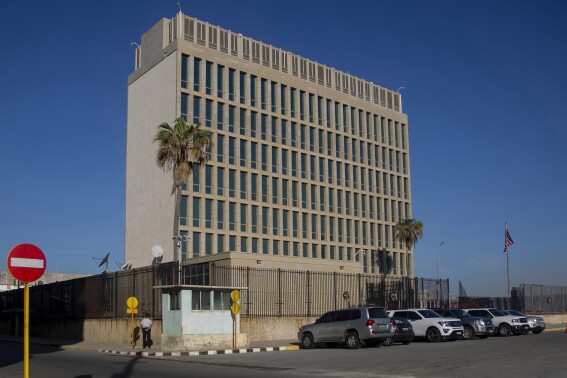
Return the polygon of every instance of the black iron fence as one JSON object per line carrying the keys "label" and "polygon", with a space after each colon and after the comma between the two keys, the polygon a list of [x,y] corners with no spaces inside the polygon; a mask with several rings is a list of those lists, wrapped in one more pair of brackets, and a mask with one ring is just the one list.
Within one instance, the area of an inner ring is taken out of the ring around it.
{"label": "black iron fence", "polygon": [[473,308],[483,308],[485,307],[503,309],[510,309],[523,312],[528,311],[525,307],[525,302],[523,293],[520,288],[513,287],[511,291],[511,297],[459,297],[458,300],[457,306],[462,309]]}
{"label": "black iron fence", "polygon": [[567,312],[567,287],[565,286],[537,285],[539,284],[521,284],[520,289],[524,300],[525,312],[532,314],[544,314],[563,313]]}
{"label": "black iron fence", "polygon": [[[30,287],[30,320],[51,320],[101,318],[127,318],[127,297],[134,296],[139,300],[139,313],[150,312],[154,318],[161,318],[162,312],[161,292],[152,287],[173,284],[180,273],[182,284],[193,285],[242,287],[241,300],[241,317],[291,317],[316,316],[329,310],[363,304],[381,305],[391,309],[414,307],[449,306],[449,281],[419,278],[396,278],[367,274],[352,274],[336,272],[318,272],[275,269],[218,266],[213,263],[184,265],[180,271],[175,262],[146,267]],[[23,289],[0,293],[0,316],[5,317],[9,314],[23,310]]]}

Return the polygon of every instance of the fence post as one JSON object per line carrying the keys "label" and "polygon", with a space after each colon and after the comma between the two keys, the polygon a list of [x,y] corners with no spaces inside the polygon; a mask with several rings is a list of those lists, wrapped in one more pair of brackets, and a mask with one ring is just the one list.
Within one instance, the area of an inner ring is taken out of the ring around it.
{"label": "fence post", "polygon": [[282,298],[281,279],[281,268],[278,268],[278,274],[277,278],[278,284],[278,314],[281,318],[282,314]]}
{"label": "fence post", "polygon": [[307,316],[311,316],[311,281],[310,272],[308,269],[307,274],[307,283],[306,287],[307,293]]}
{"label": "fence post", "polygon": [[359,294],[358,292],[359,300],[359,305],[363,306],[362,305],[362,281],[362,274],[360,273],[357,274],[358,278],[358,288]]}
{"label": "fence post", "polygon": [[336,272],[333,272],[333,289],[334,305],[334,309],[337,310],[337,287]]}
{"label": "fence post", "polygon": [[248,302],[246,308],[246,314],[249,315],[250,313],[250,305],[251,307],[250,298],[250,267],[246,267],[246,281]]}
{"label": "fence post", "polygon": [[450,289],[449,278],[447,278],[447,300],[448,302],[446,307],[450,307],[451,306],[450,295]]}
{"label": "fence post", "polygon": [[150,297],[152,298],[151,309],[151,313],[154,318],[156,315],[156,298],[155,291],[154,287],[156,286],[156,265],[151,265],[152,271],[152,286],[150,292]]}
{"label": "fence post", "polygon": [[117,319],[118,317],[118,272],[115,272],[114,283],[114,319]]}

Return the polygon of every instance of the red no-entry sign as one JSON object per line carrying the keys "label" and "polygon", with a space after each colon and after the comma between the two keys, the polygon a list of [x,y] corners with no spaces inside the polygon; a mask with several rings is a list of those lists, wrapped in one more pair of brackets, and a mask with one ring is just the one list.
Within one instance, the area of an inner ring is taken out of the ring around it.
{"label": "red no-entry sign", "polygon": [[44,253],[36,246],[32,244],[20,244],[13,248],[8,255],[7,260],[7,266],[9,271],[17,280],[29,283],[37,280],[43,275],[46,269],[46,259]]}

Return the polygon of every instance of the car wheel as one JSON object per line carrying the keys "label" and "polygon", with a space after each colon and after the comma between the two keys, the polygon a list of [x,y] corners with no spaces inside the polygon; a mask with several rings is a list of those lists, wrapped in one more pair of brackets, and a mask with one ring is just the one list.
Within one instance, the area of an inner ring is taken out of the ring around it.
{"label": "car wheel", "polygon": [[407,341],[402,341],[402,344],[404,345],[408,345],[412,342],[409,340],[405,340]]}
{"label": "car wheel", "polygon": [[475,335],[475,332],[473,328],[469,326],[464,326],[463,335],[463,339],[467,340],[471,340],[474,339]]}
{"label": "car wheel", "polygon": [[301,341],[301,345],[302,349],[313,349],[315,346],[314,340],[312,334],[310,333],[306,333],[302,335]]}
{"label": "car wheel", "polygon": [[435,327],[431,327],[427,330],[426,335],[426,337],[427,341],[432,342],[439,342],[441,339],[441,334],[439,330]]}
{"label": "car wheel", "polygon": [[512,332],[510,326],[507,324],[503,324],[499,326],[499,335],[504,337],[509,336],[510,336]]}
{"label": "car wheel", "polygon": [[383,344],[385,346],[391,346],[393,343],[393,339],[390,337],[386,337],[388,338],[384,339]]}
{"label": "car wheel", "polygon": [[347,334],[345,339],[346,345],[348,349],[356,349],[360,347],[360,341],[358,333],[354,332],[351,332]]}

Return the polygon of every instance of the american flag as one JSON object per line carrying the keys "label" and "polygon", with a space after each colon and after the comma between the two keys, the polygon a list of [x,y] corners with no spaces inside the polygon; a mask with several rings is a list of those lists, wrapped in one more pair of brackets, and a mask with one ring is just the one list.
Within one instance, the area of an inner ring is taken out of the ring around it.
{"label": "american flag", "polygon": [[505,235],[505,247],[504,252],[506,252],[509,246],[515,245],[514,244],[514,242],[509,233],[507,229],[506,228]]}

